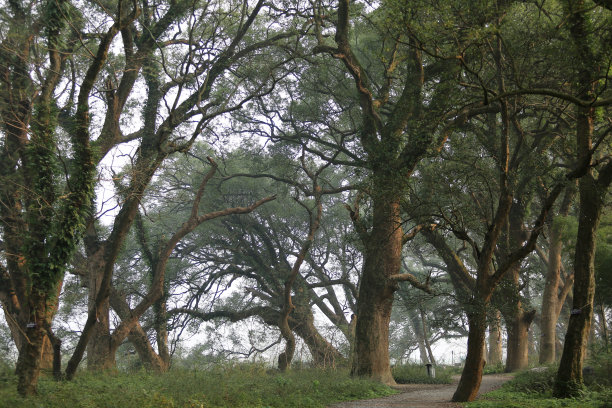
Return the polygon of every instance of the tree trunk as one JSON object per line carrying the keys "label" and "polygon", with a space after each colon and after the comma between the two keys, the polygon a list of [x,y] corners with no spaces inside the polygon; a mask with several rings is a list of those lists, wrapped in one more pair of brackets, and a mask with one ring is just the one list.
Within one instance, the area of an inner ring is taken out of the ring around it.
{"label": "tree trunk", "polygon": [[523,312],[521,309],[510,322],[506,322],[508,330],[507,353],[506,365],[505,372],[512,372],[524,369],[528,367],[528,362],[529,340],[528,331],[535,315],[535,310],[528,312]]}
{"label": "tree trunk", "polygon": [[[389,357],[389,326],[394,293],[396,285],[388,280],[388,276],[400,273],[402,241],[402,232],[400,214],[400,202],[399,197],[390,197],[384,193],[373,197],[373,226],[371,232],[365,241],[365,249],[364,264],[359,289],[359,296],[356,327],[355,346],[355,358],[352,369],[352,376],[366,376],[386,384],[396,384],[391,373]],[[378,188],[393,190],[387,184],[381,184]]]}
{"label": "tree trunk", "polygon": [[502,364],[502,342],[501,319],[501,313],[496,309],[493,314],[493,318],[489,325],[489,346],[488,359],[487,357],[488,364],[496,366]]}
{"label": "tree trunk", "polygon": [[464,368],[457,388],[452,398],[453,402],[464,402],[474,400],[478,392],[482,378],[483,371],[485,363],[484,353],[486,326],[486,303],[482,302],[471,306],[472,310],[468,312],[468,321],[469,325],[468,340],[468,350]]}
{"label": "tree trunk", "polygon": [[509,270],[505,278],[507,282],[507,296],[504,300],[506,306],[501,309],[506,323],[507,333],[507,351],[505,372],[512,372],[524,369],[528,367],[528,353],[529,349],[528,332],[530,326],[535,316],[535,310],[527,312],[523,309],[523,305],[521,300],[519,286],[519,278],[520,264],[517,264]]}
{"label": "tree trunk", "polygon": [[429,359],[429,363],[433,364],[434,366],[436,363],[435,358],[434,358],[429,339],[429,335],[427,327],[427,322],[425,313],[423,309],[420,309],[420,313],[422,326],[423,340],[424,338],[425,347],[427,351]]}
{"label": "tree trunk", "polygon": [[[553,220],[552,227],[550,233],[550,241],[548,251],[548,259],[544,290],[542,297],[541,322],[540,325],[541,332],[539,358],[539,364],[552,364],[556,359],[556,345],[557,341],[556,330],[556,326],[560,315],[562,303],[566,297],[559,298],[558,292],[561,280],[560,278],[562,262],[562,249],[563,245],[562,238],[563,227],[560,223]],[[559,212],[560,215],[567,215],[572,201],[575,194],[575,189],[568,188]]]}
{"label": "tree trunk", "polygon": [[425,342],[423,331],[421,325],[421,321],[415,310],[414,310],[408,314],[412,323],[412,327],[415,335],[419,352],[420,360],[423,365],[430,363]]}
{"label": "tree trunk", "polygon": [[163,361],[165,365],[169,367],[170,361],[170,357],[168,341],[167,315],[166,291],[164,287],[164,294],[161,299],[155,302],[154,306],[156,338],[159,358]]}
{"label": "tree trunk", "polygon": [[151,345],[147,336],[141,326],[137,323],[130,333],[128,338],[136,350],[143,365],[146,369],[158,372],[166,372],[169,368],[169,361],[166,361],[157,354]]}
{"label": "tree trunk", "polygon": [[[565,339],[563,351],[553,391],[554,397],[569,397],[576,396],[582,387],[582,370],[586,347],[592,319],[595,287],[594,270],[594,260],[596,247],[597,231],[606,192],[612,180],[612,162],[598,169],[598,180],[594,177],[592,164],[593,158],[593,137],[595,114],[595,107],[577,107],[576,118],[576,135],[577,161],[584,164],[586,169],[579,179],[579,208],[578,227],[574,260],[574,280],[573,303]],[[573,49],[578,71],[576,77],[580,97],[590,98],[598,93],[597,72],[601,69],[592,49],[593,33],[584,1],[578,0],[564,3],[565,11],[568,15],[568,26],[574,45]]]}
{"label": "tree trunk", "polygon": [[[42,353],[40,365],[40,370],[44,372],[48,371],[50,372],[53,368],[53,362],[54,354],[53,345],[45,333],[42,348]],[[22,331],[22,326],[25,327],[25,323],[20,325],[16,320],[6,317],[6,322],[11,333],[11,337],[19,353],[21,352],[21,349],[26,341]],[[9,313],[9,306],[2,301],[2,306],[6,314]]]}
{"label": "tree trunk", "polygon": [[559,315],[560,308],[558,306],[558,292],[560,280],[561,252],[562,244],[558,225],[553,225],[553,229],[550,240],[548,263],[544,290],[542,298],[541,323],[541,332],[539,362],[541,364],[549,364],[554,362],[556,358],[555,346],[556,340],[556,326]]}
{"label": "tree trunk", "polygon": [[599,312],[601,323],[600,321],[601,327],[601,331],[602,337],[604,341],[605,351],[607,354],[609,351],[609,340],[607,323],[606,319],[605,306],[602,304],[600,304]]}
{"label": "tree trunk", "polygon": [[603,203],[603,196],[598,188],[597,183],[589,169],[586,175],[581,178],[579,183],[580,206],[578,231],[575,251],[573,305],[565,338],[563,351],[553,393],[555,397],[570,397],[578,394],[583,385],[582,370],[587,340],[591,325],[595,287],[594,270],[594,261],[596,242],[596,235]]}
{"label": "tree trunk", "polygon": [[17,389],[19,394],[24,397],[36,394],[37,390],[37,385],[40,371],[41,359],[46,333],[45,327],[51,323],[45,320],[50,317],[46,312],[48,301],[46,293],[31,293],[27,307],[35,313],[25,326],[24,331],[24,342],[20,351],[16,367],[16,372],[18,379],[18,384]]}
{"label": "tree trunk", "polygon": [[317,367],[335,367],[336,364],[344,359],[341,353],[320,334],[314,325],[314,318],[311,312],[309,316],[299,321],[292,319],[290,319],[289,323],[292,329],[304,342],[308,348],[312,356],[314,365]]}
{"label": "tree trunk", "polygon": [[[109,314],[110,310],[108,298],[96,311],[97,316],[97,320],[94,326],[92,335],[87,347],[87,369],[91,371],[97,371],[111,369],[116,367],[115,353],[111,351],[111,340]],[[95,307],[96,297],[99,290],[103,274],[103,268],[93,266],[89,269],[88,284],[88,306],[90,310]]]}

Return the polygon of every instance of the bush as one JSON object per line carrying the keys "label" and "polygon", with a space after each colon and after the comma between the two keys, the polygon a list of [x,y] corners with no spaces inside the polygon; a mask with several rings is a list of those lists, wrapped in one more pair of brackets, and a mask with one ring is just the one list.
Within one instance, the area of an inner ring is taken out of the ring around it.
{"label": "bush", "polygon": [[392,374],[396,382],[400,384],[451,384],[451,370],[441,366],[435,366],[436,376],[433,378],[428,376],[426,367],[422,365],[409,364],[407,365],[397,365],[392,368]]}

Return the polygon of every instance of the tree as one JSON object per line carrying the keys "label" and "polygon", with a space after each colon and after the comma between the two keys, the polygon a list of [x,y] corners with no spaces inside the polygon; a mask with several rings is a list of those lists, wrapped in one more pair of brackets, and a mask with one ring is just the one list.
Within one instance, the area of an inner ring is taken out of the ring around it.
{"label": "tree", "polygon": [[564,273],[562,278],[563,263],[562,265],[564,223],[561,217],[567,216],[576,191],[572,186],[566,190],[564,197],[557,214],[551,216],[549,231],[548,252],[547,256],[540,251],[537,252],[545,262],[546,270],[544,290],[542,296],[542,304],[540,328],[541,332],[539,359],[539,364],[550,364],[556,360],[557,336],[556,325],[566,298],[572,287],[573,281],[573,275]]}
{"label": "tree", "polygon": [[[491,109],[465,100],[450,107],[446,96],[456,90],[457,65],[444,59],[437,59],[423,53],[418,39],[413,31],[422,25],[428,27],[438,16],[437,10],[424,4],[408,5],[388,1],[364,20],[352,13],[348,0],[340,0],[338,4],[334,43],[330,44],[324,34],[329,21],[323,11],[315,10],[315,35],[319,44],[314,48],[314,53],[326,53],[341,62],[339,77],[344,77],[339,88],[348,91],[350,97],[341,102],[350,106],[349,129],[341,131],[342,140],[330,140],[313,132],[304,138],[314,143],[342,145],[341,151],[349,157],[350,164],[367,169],[369,180],[367,193],[371,203],[371,214],[366,222],[357,205],[351,209],[350,213],[360,237],[364,256],[357,314],[353,375],[370,377],[388,384],[394,383],[390,370],[388,348],[388,331],[393,295],[400,280],[412,280],[412,275],[400,273],[402,245],[422,227],[404,234],[400,204],[408,187],[408,182],[420,160],[427,154],[440,147],[452,129],[476,113]],[[351,85],[346,82],[347,74],[353,80]],[[356,24],[360,34],[353,31]]]}
{"label": "tree", "polygon": [[[601,96],[609,79],[609,63],[612,58],[612,51],[608,45],[598,47],[600,36],[595,37],[596,27],[604,27],[603,37],[610,40],[610,25],[612,14],[599,8],[590,13],[585,10],[585,1],[567,1],[563,3],[568,22],[568,27],[575,72],[577,98],[595,100],[588,105],[576,105],[576,134],[577,160],[585,164],[584,169],[580,174],[578,189],[579,201],[578,227],[574,263],[574,280],[573,303],[561,358],[553,393],[557,397],[569,397],[577,394],[582,386],[582,368],[586,345],[592,319],[595,288],[594,263],[597,238],[597,231],[606,194],[612,180],[612,163],[609,159],[599,166],[594,156],[598,144],[603,138],[594,144],[593,141],[595,128],[598,124],[595,103]],[[604,106],[612,102],[600,101]],[[598,80],[602,77],[605,79],[603,83]],[[608,70],[601,73],[602,69]]]}
{"label": "tree", "polygon": [[[225,170],[235,169],[218,187],[224,196],[240,199],[262,189],[278,192],[281,196],[278,203],[251,217],[232,217],[219,223],[211,236],[199,236],[197,242],[189,243],[194,249],[191,256],[202,265],[210,265],[207,272],[194,287],[193,297],[184,302],[185,306],[169,310],[171,315],[183,315],[200,320],[224,319],[235,322],[256,316],[267,324],[278,327],[288,346],[279,359],[279,368],[288,370],[295,345],[294,332],[303,339],[317,365],[332,365],[343,360],[341,354],[316,330],[312,308],[314,302],[348,337],[348,323],[332,285],[344,284],[352,286],[347,274],[333,279],[325,264],[336,262],[332,237],[323,245],[321,232],[315,240],[315,229],[320,232],[328,222],[333,223],[336,217],[325,215],[329,210],[329,199],[322,199],[338,189],[332,187],[336,175],[327,171],[327,166],[321,166],[312,171],[308,168],[314,164],[303,155],[298,158],[299,166],[286,157],[261,152],[257,158],[245,151],[236,150],[225,160]],[[232,279],[242,294],[230,304],[217,307],[208,312],[194,305],[205,289],[219,284],[224,279]],[[287,287],[291,291],[291,311],[287,313]],[[244,178],[265,179],[254,186]],[[253,164],[236,172],[236,166],[246,162]],[[293,198],[286,196],[288,187],[293,191]],[[302,259],[299,273],[295,272],[299,259]],[[332,231],[338,226],[330,225]]]}
{"label": "tree", "polygon": [[[231,20],[219,19],[217,8],[201,7],[191,2],[172,2],[165,13],[158,17],[149,11],[141,25],[131,25],[129,35],[124,36],[124,52],[127,67],[117,85],[117,89],[109,93],[107,103],[115,114],[106,116],[103,130],[108,127],[111,137],[123,111],[116,106],[124,106],[125,99],[117,100],[133,90],[135,80],[141,73],[147,87],[147,98],[142,107],[143,125],[137,132],[140,140],[140,145],[129,171],[124,172],[125,179],[120,188],[120,208],[107,237],[99,237],[91,220],[85,241],[86,253],[92,269],[89,284],[92,291],[89,314],[80,339],[66,369],[67,377],[72,378],[90,341],[104,340],[109,337],[108,304],[115,261],[137,214],[142,197],[159,166],[172,154],[187,151],[198,137],[209,128],[214,119],[228,112],[239,109],[253,97],[270,92],[276,80],[275,69],[284,59],[283,52],[276,58],[263,59],[260,50],[279,44],[296,33],[291,28],[286,32],[267,32],[260,36],[251,36],[251,30],[259,24],[258,16],[265,3],[260,1],[250,8],[245,1],[236,1],[227,9]],[[110,342],[100,341],[97,353],[100,368],[114,364],[114,354]],[[150,288],[154,290],[143,301],[137,311],[141,313],[163,295],[163,286],[157,280]],[[248,84],[242,79],[248,76],[249,63],[260,67],[260,75],[252,77]],[[133,316],[120,327],[127,334],[136,324],[138,316]],[[190,14],[189,26],[180,28],[183,16]]]}
{"label": "tree", "polygon": [[[0,192],[0,210],[6,265],[1,266],[0,297],[8,315],[19,327],[25,341],[19,351],[17,367],[19,394],[26,396],[36,392],[42,350],[46,336],[58,347],[51,325],[64,275],[72,254],[83,233],[95,182],[95,159],[90,132],[90,99],[98,78],[106,63],[110,46],[114,38],[141,14],[138,3],[120,1],[98,15],[109,18],[112,23],[104,24],[94,40],[84,40],[82,31],[86,25],[81,11],[68,1],[48,1],[31,8],[17,1],[10,1],[4,6],[3,23],[8,29],[2,33],[0,76],[2,147],[0,170],[3,186]],[[81,42],[91,47],[90,57],[77,73],[72,63],[81,53]],[[58,149],[61,140],[68,143],[68,149]],[[71,68],[75,81],[65,80]],[[65,92],[59,87],[67,83],[69,91]]]}

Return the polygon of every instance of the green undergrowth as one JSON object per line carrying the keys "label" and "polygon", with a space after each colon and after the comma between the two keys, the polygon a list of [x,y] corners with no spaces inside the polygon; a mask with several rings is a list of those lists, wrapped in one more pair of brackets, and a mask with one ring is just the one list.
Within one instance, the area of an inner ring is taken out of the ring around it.
{"label": "green undergrowth", "polygon": [[428,377],[426,366],[409,364],[410,365],[397,365],[392,368],[392,374],[395,380],[399,384],[448,384],[452,383],[451,376],[453,373],[451,369],[440,366],[435,366],[435,377]]}
{"label": "green undergrowth", "polygon": [[592,361],[592,372],[584,376],[585,386],[579,397],[567,399],[557,399],[552,397],[552,391],[557,368],[553,366],[536,370],[530,370],[517,374],[514,379],[505,384],[499,389],[486,394],[477,401],[467,404],[467,408],[495,408],[499,407],[510,408],[554,408],[558,407],[581,408],[612,408],[612,378],[610,370],[612,359],[604,356],[602,361]]}
{"label": "green undergrowth", "polygon": [[74,407],[105,407],[173,408],[178,407],[201,408],[228,407],[322,407],[340,401],[379,397],[395,393],[391,388],[371,381],[350,378],[346,370],[296,370],[283,374],[260,365],[242,364],[214,368],[204,371],[196,370],[176,369],[164,374],[153,374],[142,371],[130,373],[112,372],[95,374],[83,372],[70,382],[56,382],[49,378],[41,378],[37,396],[25,399],[16,394],[16,380],[12,374],[0,373],[0,407],[22,408],[41,407],[47,408]]}

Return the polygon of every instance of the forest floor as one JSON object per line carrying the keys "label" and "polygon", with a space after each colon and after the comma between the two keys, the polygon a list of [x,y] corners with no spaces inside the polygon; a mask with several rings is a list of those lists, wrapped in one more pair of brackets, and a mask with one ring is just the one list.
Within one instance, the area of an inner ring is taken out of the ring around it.
{"label": "forest floor", "polygon": [[[391,387],[401,392],[401,393],[386,397],[374,399],[344,402],[332,405],[328,408],[351,408],[355,407],[386,408],[451,408],[462,407],[463,404],[449,402],[456,389],[459,377],[454,375],[452,384],[402,384]],[[492,374],[483,376],[481,386],[479,391],[479,395],[483,394],[498,388],[506,382],[513,378],[513,374]]]}

